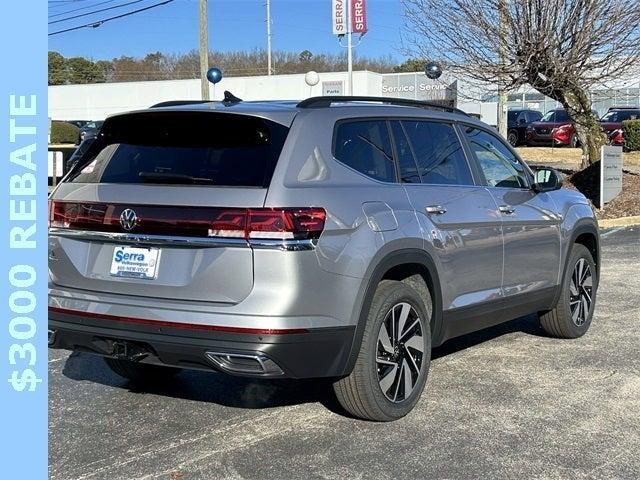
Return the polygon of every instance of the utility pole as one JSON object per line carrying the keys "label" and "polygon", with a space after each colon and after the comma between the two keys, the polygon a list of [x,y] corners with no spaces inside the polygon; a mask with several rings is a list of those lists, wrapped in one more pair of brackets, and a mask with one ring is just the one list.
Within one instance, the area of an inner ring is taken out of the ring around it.
{"label": "utility pole", "polygon": [[267,58],[268,64],[268,75],[272,75],[272,43],[271,20],[271,0],[266,0],[267,20],[267,52],[268,60]]}
{"label": "utility pole", "polygon": [[352,21],[351,0],[346,1],[347,7],[347,31],[348,71],[348,95],[351,96],[353,95],[353,55],[352,51],[353,47],[352,42]]}
{"label": "utility pole", "polygon": [[[498,83],[498,103],[497,122],[498,130],[501,136],[506,139],[508,131],[507,116],[508,118],[507,109],[508,95],[506,89],[506,75],[502,71]],[[501,69],[506,65],[506,54],[507,30],[508,0],[500,0],[498,8],[499,10],[499,50]]]}
{"label": "utility pole", "polygon": [[209,87],[207,76],[207,72],[209,67],[208,25],[208,17],[207,0],[199,0],[200,22],[199,41],[200,63],[201,91],[202,100],[210,100]]}

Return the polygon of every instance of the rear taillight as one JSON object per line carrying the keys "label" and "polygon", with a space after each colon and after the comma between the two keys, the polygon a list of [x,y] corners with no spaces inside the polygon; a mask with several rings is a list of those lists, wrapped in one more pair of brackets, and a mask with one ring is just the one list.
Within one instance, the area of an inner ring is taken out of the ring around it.
{"label": "rear taillight", "polygon": [[255,239],[309,239],[318,238],[323,230],[327,212],[321,208],[300,208],[290,209],[260,208],[258,209],[233,209],[220,211],[213,221],[209,230],[209,236],[216,237]]}
{"label": "rear taillight", "polygon": [[317,239],[323,231],[327,212],[322,208],[229,208],[146,206],[64,202],[49,201],[49,227],[54,228],[67,228],[81,230],[113,232],[126,232],[120,222],[120,216],[126,208],[135,211],[136,219],[134,227],[127,229],[126,233],[204,237],[216,237],[254,239]]}

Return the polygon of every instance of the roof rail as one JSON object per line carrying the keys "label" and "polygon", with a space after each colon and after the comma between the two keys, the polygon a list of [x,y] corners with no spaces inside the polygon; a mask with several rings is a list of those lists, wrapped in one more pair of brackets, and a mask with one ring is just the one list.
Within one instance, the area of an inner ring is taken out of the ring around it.
{"label": "roof rail", "polygon": [[380,97],[370,96],[321,96],[305,99],[297,104],[297,108],[326,108],[330,106],[334,103],[355,102],[377,102],[391,105],[415,107],[429,109],[435,109],[458,114],[469,116],[467,113],[457,108],[432,102],[399,98]]}

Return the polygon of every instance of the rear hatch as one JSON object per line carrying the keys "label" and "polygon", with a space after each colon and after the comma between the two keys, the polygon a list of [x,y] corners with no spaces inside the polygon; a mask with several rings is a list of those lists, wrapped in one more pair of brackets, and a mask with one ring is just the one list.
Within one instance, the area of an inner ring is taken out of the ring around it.
{"label": "rear hatch", "polygon": [[98,138],[55,192],[50,202],[50,278],[56,285],[92,291],[190,301],[238,303],[248,295],[253,285],[253,254],[242,235],[247,212],[263,207],[269,183],[289,130],[287,126],[255,116],[209,111],[149,111],[112,117],[106,121]]}

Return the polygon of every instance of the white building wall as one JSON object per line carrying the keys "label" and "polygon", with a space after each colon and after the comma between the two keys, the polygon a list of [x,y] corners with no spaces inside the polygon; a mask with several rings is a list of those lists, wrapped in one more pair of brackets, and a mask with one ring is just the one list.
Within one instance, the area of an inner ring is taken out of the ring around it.
{"label": "white building wall", "polygon": [[[115,113],[146,108],[159,102],[173,100],[200,100],[200,80],[195,80],[180,80],[53,86],[48,88],[49,102],[49,117],[55,120],[101,120]],[[342,81],[344,94],[346,95],[347,72],[342,72],[320,73],[320,81],[315,87],[310,87],[305,83],[304,74],[246,77],[233,77],[225,78],[215,86],[210,83],[210,95],[213,100],[222,100],[225,89],[244,100],[294,100],[323,95],[323,82],[332,81]],[[354,73],[354,95],[380,95],[382,76],[373,72],[359,71]]]}
{"label": "white building wall", "polygon": [[[200,80],[178,80],[56,86],[49,86],[49,117],[55,120],[101,120],[115,113],[146,108],[159,102],[171,100],[200,100]],[[320,81],[316,86],[310,87],[305,83],[304,74],[224,78],[217,86],[210,85],[211,99],[222,100],[224,90],[228,90],[243,100],[295,100],[324,95],[323,83],[327,82],[342,83],[342,94],[346,96],[347,72],[319,73]],[[457,79],[457,106],[467,112],[480,114],[483,121],[491,125],[497,124],[497,105],[491,96],[496,90],[490,86],[477,86],[462,79]],[[640,103],[640,73],[602,87],[592,93],[594,105],[602,115],[609,106],[621,104],[635,105]],[[385,75],[373,72],[359,71],[354,73],[354,95],[387,96],[418,98],[417,91],[405,92],[383,93],[383,79]],[[508,106],[535,108],[544,112],[558,105],[549,99],[530,100],[528,94],[536,94],[530,88],[523,87],[509,95],[518,101],[510,101]],[[436,81],[430,81],[422,74],[406,73],[402,74],[385,74],[393,77],[386,80],[387,84],[409,84],[413,88],[417,82],[448,85],[456,79],[446,74]],[[628,92],[622,101],[620,95]]]}

